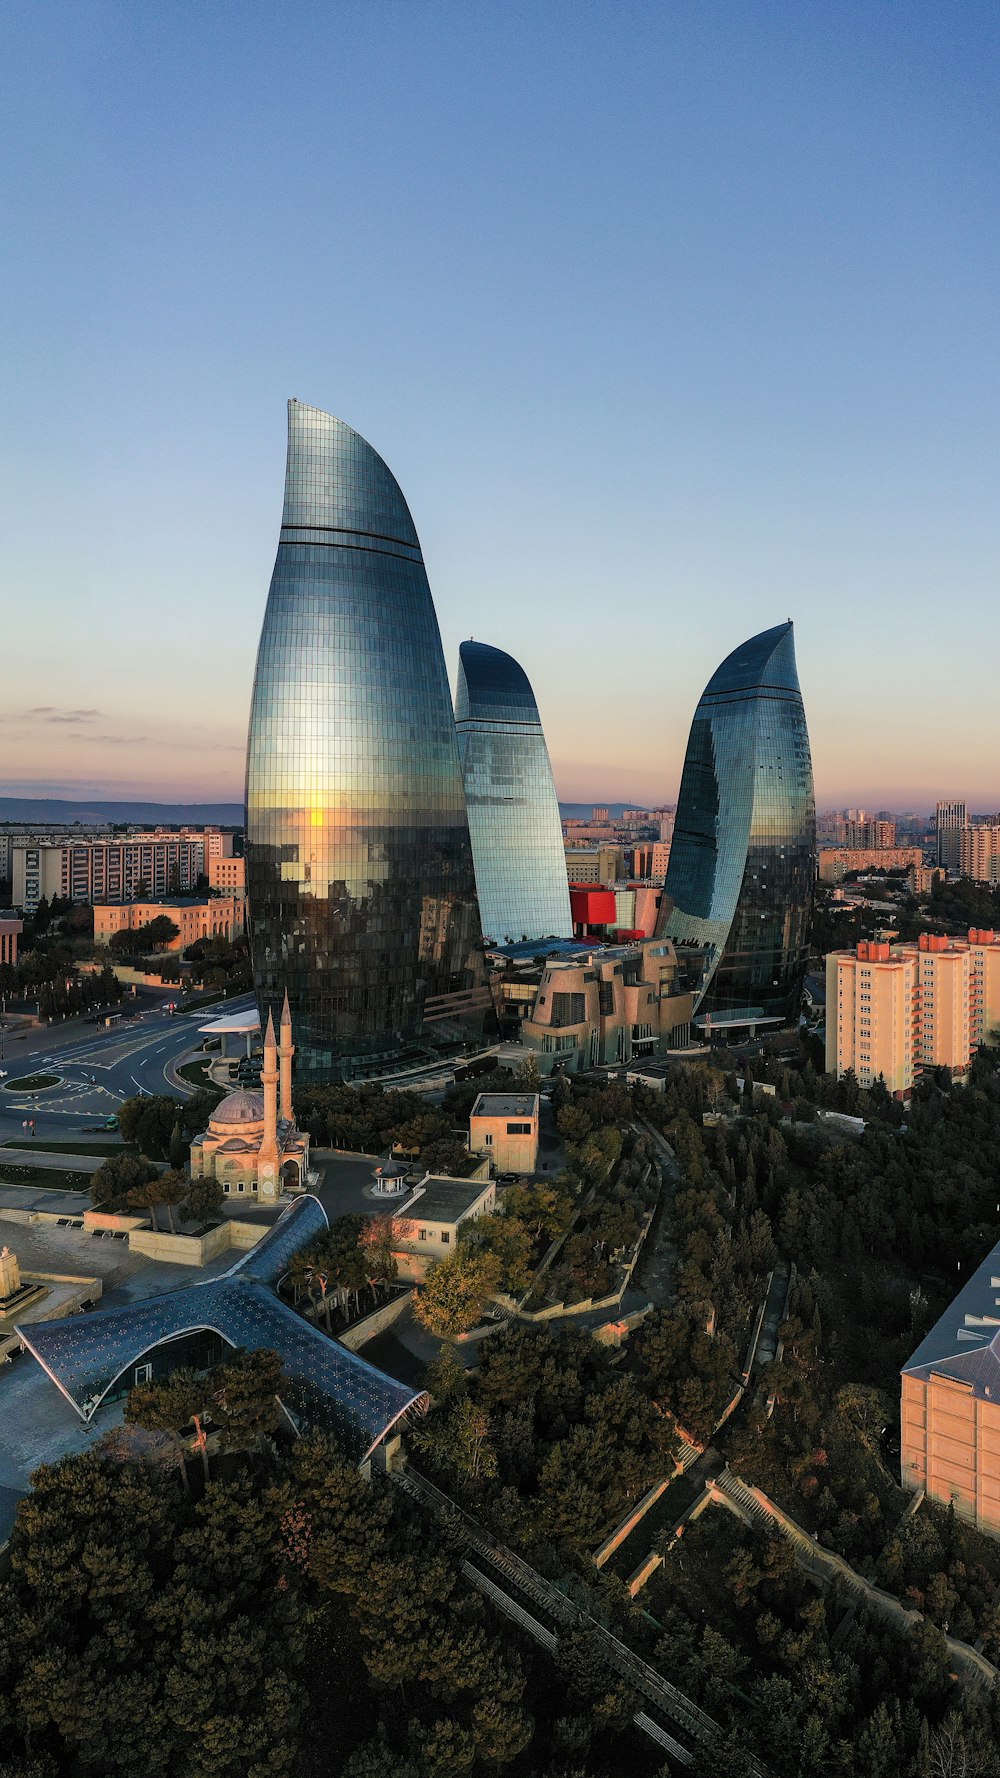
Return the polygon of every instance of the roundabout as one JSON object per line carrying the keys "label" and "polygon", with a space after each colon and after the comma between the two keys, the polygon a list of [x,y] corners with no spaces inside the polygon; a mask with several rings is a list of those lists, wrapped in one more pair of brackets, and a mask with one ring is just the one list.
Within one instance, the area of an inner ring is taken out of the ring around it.
{"label": "roundabout", "polygon": [[44,1073],[39,1073],[22,1076],[3,1082],[4,1090],[24,1094],[32,1094],[48,1090],[61,1084],[61,1077],[56,1075]]}

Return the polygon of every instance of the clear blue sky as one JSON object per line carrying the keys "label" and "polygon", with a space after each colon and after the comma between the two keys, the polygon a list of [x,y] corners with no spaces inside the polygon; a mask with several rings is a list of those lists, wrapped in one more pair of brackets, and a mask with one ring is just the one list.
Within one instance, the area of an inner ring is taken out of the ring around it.
{"label": "clear blue sky", "polygon": [[9,0],[0,13],[4,175],[0,187],[0,503],[0,787],[8,793],[239,797],[250,679],[280,518],[286,396],[328,407],[367,435],[398,475],[420,531],[452,675],[460,638],[471,634],[514,652],[533,677],[564,798],[673,799],[693,704],[720,656],[752,632],[793,616],[821,801],[916,807],[948,793],[997,807],[1000,522],[997,499],[1000,12],[991,0],[576,3],[379,0],[234,4]]}

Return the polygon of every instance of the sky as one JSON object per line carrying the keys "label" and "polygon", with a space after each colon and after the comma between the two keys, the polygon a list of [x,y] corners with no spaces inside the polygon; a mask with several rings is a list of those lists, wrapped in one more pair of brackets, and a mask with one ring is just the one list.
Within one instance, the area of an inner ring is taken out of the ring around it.
{"label": "sky", "polygon": [[370,440],[399,478],[422,541],[452,681],[460,639],[471,634],[517,655],[533,682],[564,800],[674,801],[691,714],[715,665],[745,637],[792,616],[820,803],[920,809],[957,794],[982,811],[1000,806],[996,683],[1000,641],[998,472],[1000,11],[987,0],[605,0],[324,0],[8,3],[0,11],[0,335],[0,793],[240,800],[252,671],[280,522],[288,396],[334,411]]}

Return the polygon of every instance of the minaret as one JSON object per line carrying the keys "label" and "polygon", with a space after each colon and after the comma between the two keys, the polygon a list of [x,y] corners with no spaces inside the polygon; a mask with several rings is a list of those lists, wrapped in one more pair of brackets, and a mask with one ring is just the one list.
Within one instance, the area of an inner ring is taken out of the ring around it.
{"label": "minaret", "polygon": [[272,1016],[270,1011],[265,1034],[261,1079],[264,1102],[264,1129],[258,1156],[258,1191],[261,1198],[277,1198],[279,1194],[279,1154],[277,1140],[277,1090],[279,1078],[276,1041]]}
{"label": "minaret", "polygon": [[290,1124],[293,1120],[291,1071],[294,1048],[292,1041],[292,1026],[288,995],[286,989],[280,1023],[279,1048],[280,1091],[280,1118]]}

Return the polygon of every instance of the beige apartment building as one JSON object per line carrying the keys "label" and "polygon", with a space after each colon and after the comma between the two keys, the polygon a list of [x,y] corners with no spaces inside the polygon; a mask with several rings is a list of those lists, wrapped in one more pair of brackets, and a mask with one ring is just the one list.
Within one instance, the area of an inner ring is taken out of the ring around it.
{"label": "beige apartment building", "polygon": [[861,941],[855,951],[832,952],[827,956],[826,1045],[826,1071],[840,1076],[852,1070],[862,1087],[870,1088],[881,1075],[891,1096],[902,1099],[910,1096],[915,1078],[919,1026],[916,994],[917,966],[912,955],[893,955],[889,942]]}
{"label": "beige apartment building", "polygon": [[246,862],[244,857],[221,854],[208,856],[206,865],[209,887],[213,890],[239,898],[244,898],[246,893]]}
{"label": "beige apartment building", "polygon": [[818,876],[821,881],[835,884],[841,882],[847,873],[871,870],[892,871],[922,866],[923,860],[922,848],[915,847],[852,848],[844,847],[820,848],[818,855]]}
{"label": "beige apartment building", "polygon": [[160,916],[167,916],[179,929],[179,936],[165,947],[170,952],[181,950],[201,939],[220,937],[230,942],[244,930],[244,901],[232,896],[219,896],[196,902],[171,900],[134,902],[124,905],[96,906],[94,910],[94,940],[96,945],[107,946],[112,936],[122,930],[136,930]]}
{"label": "beige apartment building", "polygon": [[608,947],[578,959],[551,959],[545,966],[531,1015],[521,1025],[521,1042],[535,1053],[541,1073],[548,1073],[557,1065],[569,1072],[646,1057],[685,1047],[689,1043],[693,996],[680,990],[677,955],[671,940],[650,939],[633,946]]}
{"label": "beige apartment building", "polygon": [[12,903],[33,913],[43,897],[51,901],[52,896],[95,904],[129,902],[140,888],[146,896],[177,894],[196,887],[198,877],[207,873],[207,861],[232,855],[233,835],[218,829],[189,829],[51,842],[18,841],[11,849]]}
{"label": "beige apartment building", "polygon": [[990,821],[967,825],[960,829],[958,834],[959,852],[959,873],[961,877],[994,886],[1000,882],[1000,822]]}
{"label": "beige apartment building", "polygon": [[610,845],[587,847],[566,844],[567,877],[570,884],[592,885],[602,885],[614,883],[621,878],[624,872],[624,852],[622,848]]}
{"label": "beige apartment building", "polygon": [[827,956],[826,1071],[840,1076],[852,1069],[861,1085],[869,1088],[881,1076],[893,1097],[908,1098],[920,1070],[946,1067],[957,1081],[965,1078],[979,1044],[1000,1041],[1000,935],[990,930],[970,929],[967,939],[951,939],[943,935],[923,934],[917,944],[890,945],[887,941],[862,941],[855,951],[832,952]]}
{"label": "beige apartment building", "polygon": [[869,849],[882,850],[894,848],[896,844],[896,822],[892,819],[866,818],[860,821],[845,822],[844,844],[849,849]]}
{"label": "beige apartment building", "polygon": [[2,912],[0,916],[0,964],[16,965],[18,956],[18,940],[23,931],[23,922],[17,916]]}
{"label": "beige apartment building", "polygon": [[537,1167],[539,1139],[539,1096],[530,1094],[502,1094],[484,1093],[479,1095],[470,1114],[469,1148],[471,1153],[488,1157],[497,1173],[533,1174]]}
{"label": "beige apartment building", "polygon": [[995,1246],[923,1341],[901,1372],[901,1477],[904,1488],[925,1489],[928,1497],[946,1506],[952,1505],[957,1515],[988,1534],[1000,1535],[1000,1248]]}

